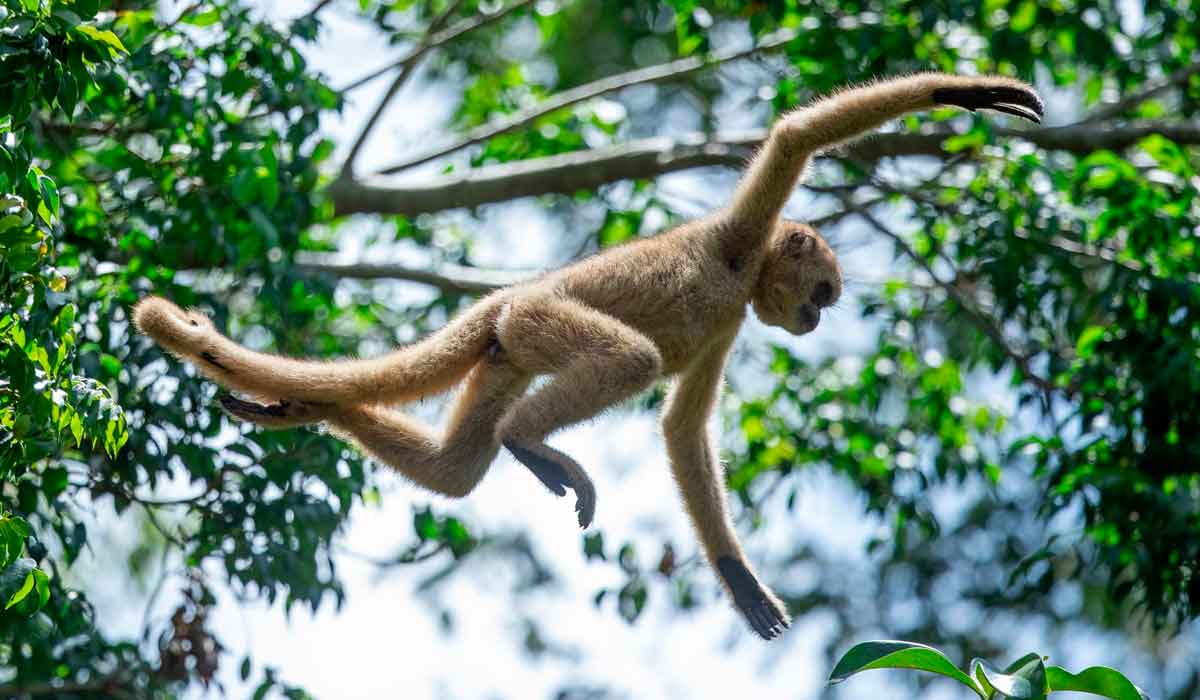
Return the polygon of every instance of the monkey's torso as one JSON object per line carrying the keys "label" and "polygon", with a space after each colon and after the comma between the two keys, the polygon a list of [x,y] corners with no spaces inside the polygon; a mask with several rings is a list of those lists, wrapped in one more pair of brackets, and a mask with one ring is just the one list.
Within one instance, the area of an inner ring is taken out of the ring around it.
{"label": "monkey's torso", "polygon": [[612,316],[640,332],[655,344],[662,356],[664,374],[674,374],[686,368],[704,349],[736,332],[744,319],[753,281],[744,268],[732,265],[720,257],[714,244],[702,234],[704,228],[702,222],[693,222],[646,239],[635,241],[603,252],[551,273],[530,286],[574,300]]}

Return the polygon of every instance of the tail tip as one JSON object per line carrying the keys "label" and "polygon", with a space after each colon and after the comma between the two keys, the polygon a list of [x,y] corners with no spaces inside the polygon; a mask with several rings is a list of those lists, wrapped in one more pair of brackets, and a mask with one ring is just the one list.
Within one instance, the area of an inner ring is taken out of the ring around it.
{"label": "tail tip", "polygon": [[164,298],[155,296],[147,296],[136,303],[132,309],[132,322],[139,332],[173,349],[181,343],[193,337],[199,332],[204,332],[212,327],[208,318],[197,311],[185,310]]}

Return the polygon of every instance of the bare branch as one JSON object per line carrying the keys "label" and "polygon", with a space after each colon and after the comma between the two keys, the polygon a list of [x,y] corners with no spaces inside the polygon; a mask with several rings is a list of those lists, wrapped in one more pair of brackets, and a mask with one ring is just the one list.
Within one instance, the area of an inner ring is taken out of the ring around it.
{"label": "bare branch", "polygon": [[1200,73],[1200,62],[1181,67],[1168,76],[1156,81],[1150,82],[1139,91],[1126,96],[1111,104],[1102,105],[1095,109],[1078,124],[1089,124],[1109,120],[1120,116],[1135,106],[1173,87],[1186,84],[1192,75]]}
{"label": "bare branch", "polygon": [[430,285],[446,293],[469,295],[481,295],[496,289],[531,279],[535,275],[528,273],[516,273],[507,271],[489,270],[453,265],[444,265],[436,272],[398,264],[382,263],[351,263],[335,262],[330,256],[310,255],[296,259],[295,269],[310,274],[329,274],[342,278],[365,279],[387,279],[409,281]]}
{"label": "bare branch", "polygon": [[[693,134],[675,139],[661,136],[612,146],[490,166],[407,185],[384,186],[340,178],[329,189],[338,214],[373,213],[412,215],[511,200],[522,197],[593,190],[600,186],[627,179],[647,179],[670,173],[699,167],[718,166],[740,169],[766,134],[764,130],[716,135]],[[1100,149],[1122,150],[1151,134],[1161,134],[1181,144],[1200,144],[1200,123],[1152,122],[1103,128],[1079,126],[1027,129],[998,128],[994,131],[1003,138],[1025,140],[1046,149],[1084,154]],[[946,151],[943,143],[956,132],[942,131],[930,133],[881,133],[839,149],[838,154],[869,163],[890,157],[923,156],[946,158],[960,155]]]}
{"label": "bare branch", "polygon": [[[436,33],[432,37],[425,51],[444,45],[463,35],[489,24],[497,22],[517,10],[532,4],[536,0],[518,0],[511,4],[491,14],[477,16]],[[342,94],[356,89],[368,83],[385,74],[419,58],[413,56],[414,51],[355,80],[338,90]]]}
{"label": "bare branch", "polygon": [[717,65],[784,47],[797,36],[793,30],[785,30],[766,38],[751,48],[738,51],[716,52],[706,56],[689,57],[604,78],[558,93],[543,101],[507,116],[479,126],[469,132],[459,140],[382,169],[378,174],[393,174],[430,161],[528,125],[540,117],[581,102],[635,85],[650,84],[678,80]]}
{"label": "bare branch", "polygon": [[401,64],[399,72],[360,131],[343,163],[341,173],[345,178],[353,175],[353,163],[377,122],[394,96],[407,81],[422,57],[432,48],[437,45],[432,42],[453,13],[457,10],[463,0],[453,0],[445,10],[431,21],[424,36]]}

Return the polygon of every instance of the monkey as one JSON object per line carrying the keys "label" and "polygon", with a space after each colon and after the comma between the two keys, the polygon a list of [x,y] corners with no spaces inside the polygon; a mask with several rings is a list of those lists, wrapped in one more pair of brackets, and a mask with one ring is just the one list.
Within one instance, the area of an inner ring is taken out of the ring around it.
{"label": "monkey", "polygon": [[[596,497],[592,482],[580,463],[545,442],[557,430],[583,421],[669,377],[675,380],[660,416],[669,464],[704,554],[733,603],[755,633],[767,640],[780,636],[791,622],[784,603],[761,581],[742,550],[727,509],[723,470],[705,426],[720,394],[727,356],[750,307],[760,321],[802,337],[818,328],[822,311],[840,299],[843,272],[825,238],[807,224],[782,218],[782,209],[813,157],[903,115],[940,106],[993,110],[1041,123],[1043,103],[1031,85],[1006,77],[918,73],[848,88],[782,115],[771,127],[764,143],[751,159],[728,205],[698,220],[600,252],[534,280],[503,288],[480,299],[441,329],[416,342],[374,358],[328,362],[287,358],[249,350],[219,333],[205,315],[150,295],[137,303],[131,313],[137,329],[223,387],[246,396],[223,395],[220,400],[228,415],[273,429],[320,423],[423,488],[451,497],[465,497],[478,484],[503,447],[557,496],[574,491],[579,525],[585,529],[593,519]],[[441,433],[390,407],[458,386],[464,387]],[[529,387],[539,375],[549,379],[530,393]]]}

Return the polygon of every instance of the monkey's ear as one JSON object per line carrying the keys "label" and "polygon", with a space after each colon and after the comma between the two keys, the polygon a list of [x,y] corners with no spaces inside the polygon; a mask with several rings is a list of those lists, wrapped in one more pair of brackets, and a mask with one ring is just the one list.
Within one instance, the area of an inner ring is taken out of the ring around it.
{"label": "monkey's ear", "polygon": [[788,255],[799,257],[808,255],[816,251],[818,246],[815,236],[810,232],[802,230],[797,230],[788,233],[784,244],[785,250]]}

